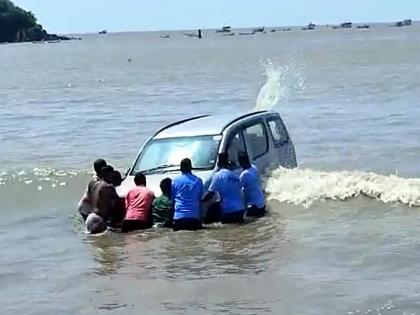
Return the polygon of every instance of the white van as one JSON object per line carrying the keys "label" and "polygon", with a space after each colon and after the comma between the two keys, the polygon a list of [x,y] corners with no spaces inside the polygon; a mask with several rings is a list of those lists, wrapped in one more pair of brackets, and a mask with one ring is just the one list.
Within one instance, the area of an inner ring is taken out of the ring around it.
{"label": "white van", "polygon": [[205,189],[209,186],[212,175],[216,171],[217,157],[218,153],[227,152],[233,166],[238,168],[237,157],[238,152],[245,151],[249,154],[250,160],[262,173],[267,167],[282,166],[288,168],[297,167],[297,163],[294,145],[280,116],[277,112],[269,111],[259,111],[240,115],[232,115],[198,116],[179,121],[164,127],[155,133],[143,146],[118,191],[121,196],[125,195],[128,190],[134,186],[133,176],[138,172],[143,172],[147,178],[147,186],[154,191],[156,197],[161,194],[159,186],[161,180],[167,177],[172,178],[179,174],[179,165],[181,160],[185,158],[191,158],[194,174],[202,178]]}

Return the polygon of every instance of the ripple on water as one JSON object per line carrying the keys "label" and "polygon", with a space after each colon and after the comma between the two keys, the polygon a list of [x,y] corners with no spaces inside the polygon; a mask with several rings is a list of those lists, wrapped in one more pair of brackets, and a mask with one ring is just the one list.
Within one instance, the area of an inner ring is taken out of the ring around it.
{"label": "ripple on water", "polygon": [[58,186],[65,186],[67,179],[75,177],[79,175],[86,174],[89,172],[85,170],[68,170],[48,168],[33,168],[32,170],[24,171],[26,170],[16,171],[0,171],[0,184],[4,185],[8,184],[12,184],[21,183],[26,185],[37,184],[41,183],[44,185],[50,186],[54,188]]}
{"label": "ripple on water", "polygon": [[207,279],[226,274],[232,274],[253,275],[269,271],[271,267],[270,261],[277,255],[282,255],[282,251],[287,252],[290,244],[283,235],[282,225],[271,218],[265,218],[242,225],[228,225],[217,228],[210,228],[195,232],[174,232],[164,229],[131,234],[107,233],[98,237],[86,236],[87,242],[91,244],[96,265],[94,272],[98,275],[121,274],[133,279],[183,279],[192,280]]}

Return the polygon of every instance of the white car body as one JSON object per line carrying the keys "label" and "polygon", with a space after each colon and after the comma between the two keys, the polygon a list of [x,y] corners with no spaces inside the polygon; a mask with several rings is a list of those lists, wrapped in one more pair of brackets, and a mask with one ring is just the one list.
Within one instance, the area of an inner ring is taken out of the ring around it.
{"label": "white car body", "polygon": [[[200,167],[192,172],[201,178],[206,189],[209,184],[213,174],[217,169],[217,153],[228,152],[229,159],[233,161],[234,166],[238,167],[236,160],[238,151],[246,151],[252,163],[256,165],[261,173],[267,168],[279,166],[290,168],[297,167],[297,163],[294,145],[284,124],[279,114],[272,111],[261,111],[238,115],[200,116],[182,120],[164,127],[147,140],[141,149],[122,184],[118,189],[119,196],[124,196],[134,185],[134,174],[141,171],[145,173],[147,178],[147,185],[158,197],[161,193],[159,185],[163,178],[173,178],[179,174],[179,167],[175,167],[182,159],[187,157],[192,159],[193,167]],[[166,168],[150,170],[161,165],[159,164],[172,165]],[[159,159],[166,162],[154,165],[152,159]],[[205,162],[196,161],[204,157]],[[142,165],[149,166],[142,169]],[[158,152],[152,154],[153,150]]]}

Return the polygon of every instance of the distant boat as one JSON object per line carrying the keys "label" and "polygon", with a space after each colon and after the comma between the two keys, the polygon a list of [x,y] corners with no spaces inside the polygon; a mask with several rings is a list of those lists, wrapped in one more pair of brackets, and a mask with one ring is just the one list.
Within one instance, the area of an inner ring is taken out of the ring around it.
{"label": "distant boat", "polygon": [[224,26],[220,29],[216,30],[217,33],[230,33],[231,31],[231,26]]}
{"label": "distant boat", "polygon": [[103,35],[107,34],[107,30],[103,30],[98,33],[98,34]]}
{"label": "distant boat", "polygon": [[351,22],[345,22],[343,23],[342,23],[338,26],[332,26],[333,29],[348,29],[353,27],[353,23]]}
{"label": "distant boat", "polygon": [[253,29],[254,34],[255,33],[260,33],[258,32],[263,33],[265,29],[264,27],[261,27]]}
{"label": "distant boat", "polygon": [[194,33],[183,33],[184,36],[191,37],[198,37],[198,34]]}
{"label": "distant boat", "polygon": [[240,32],[237,34],[245,36],[250,35],[255,35],[255,32],[251,31],[253,32]]}
{"label": "distant boat", "polygon": [[302,28],[302,30],[314,30],[316,26],[315,24],[311,23],[309,24],[308,25],[308,26]]}
{"label": "distant boat", "polygon": [[270,32],[273,32],[271,33],[278,31],[275,29],[271,29]]}
{"label": "distant boat", "polygon": [[358,25],[357,28],[360,29],[369,29],[370,27],[370,25],[366,24],[362,24],[364,25]]}
{"label": "distant boat", "polygon": [[222,34],[222,36],[233,36],[236,34],[234,33],[226,33]]}
{"label": "distant boat", "polygon": [[412,25],[412,21],[411,19],[407,19],[405,20],[396,22],[395,25],[397,27],[410,26]]}
{"label": "distant boat", "polygon": [[170,38],[170,35],[168,34],[162,34],[164,35],[160,35],[160,39],[161,38],[165,39]]}
{"label": "distant boat", "polygon": [[291,31],[291,28],[283,28],[282,31],[287,32],[287,31]]}

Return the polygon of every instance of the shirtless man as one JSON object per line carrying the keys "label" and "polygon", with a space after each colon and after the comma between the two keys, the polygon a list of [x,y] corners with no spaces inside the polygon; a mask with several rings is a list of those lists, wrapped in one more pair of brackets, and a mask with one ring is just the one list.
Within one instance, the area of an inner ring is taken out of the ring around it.
{"label": "shirtless man", "polygon": [[93,166],[95,173],[95,174],[89,182],[87,186],[86,190],[80,201],[79,200],[78,210],[84,221],[86,221],[86,220],[88,216],[93,210],[93,205],[92,194],[94,185],[100,180],[102,176],[101,175],[100,170],[107,165],[106,161],[102,159],[98,159],[94,162]]}
{"label": "shirtless man", "polygon": [[119,199],[114,186],[112,185],[114,173],[114,170],[112,166],[107,165],[100,170],[102,177],[99,181],[95,183],[92,191],[93,211],[88,217],[86,221],[86,226],[88,231],[93,234],[104,232],[107,228],[107,224],[118,207]]}

